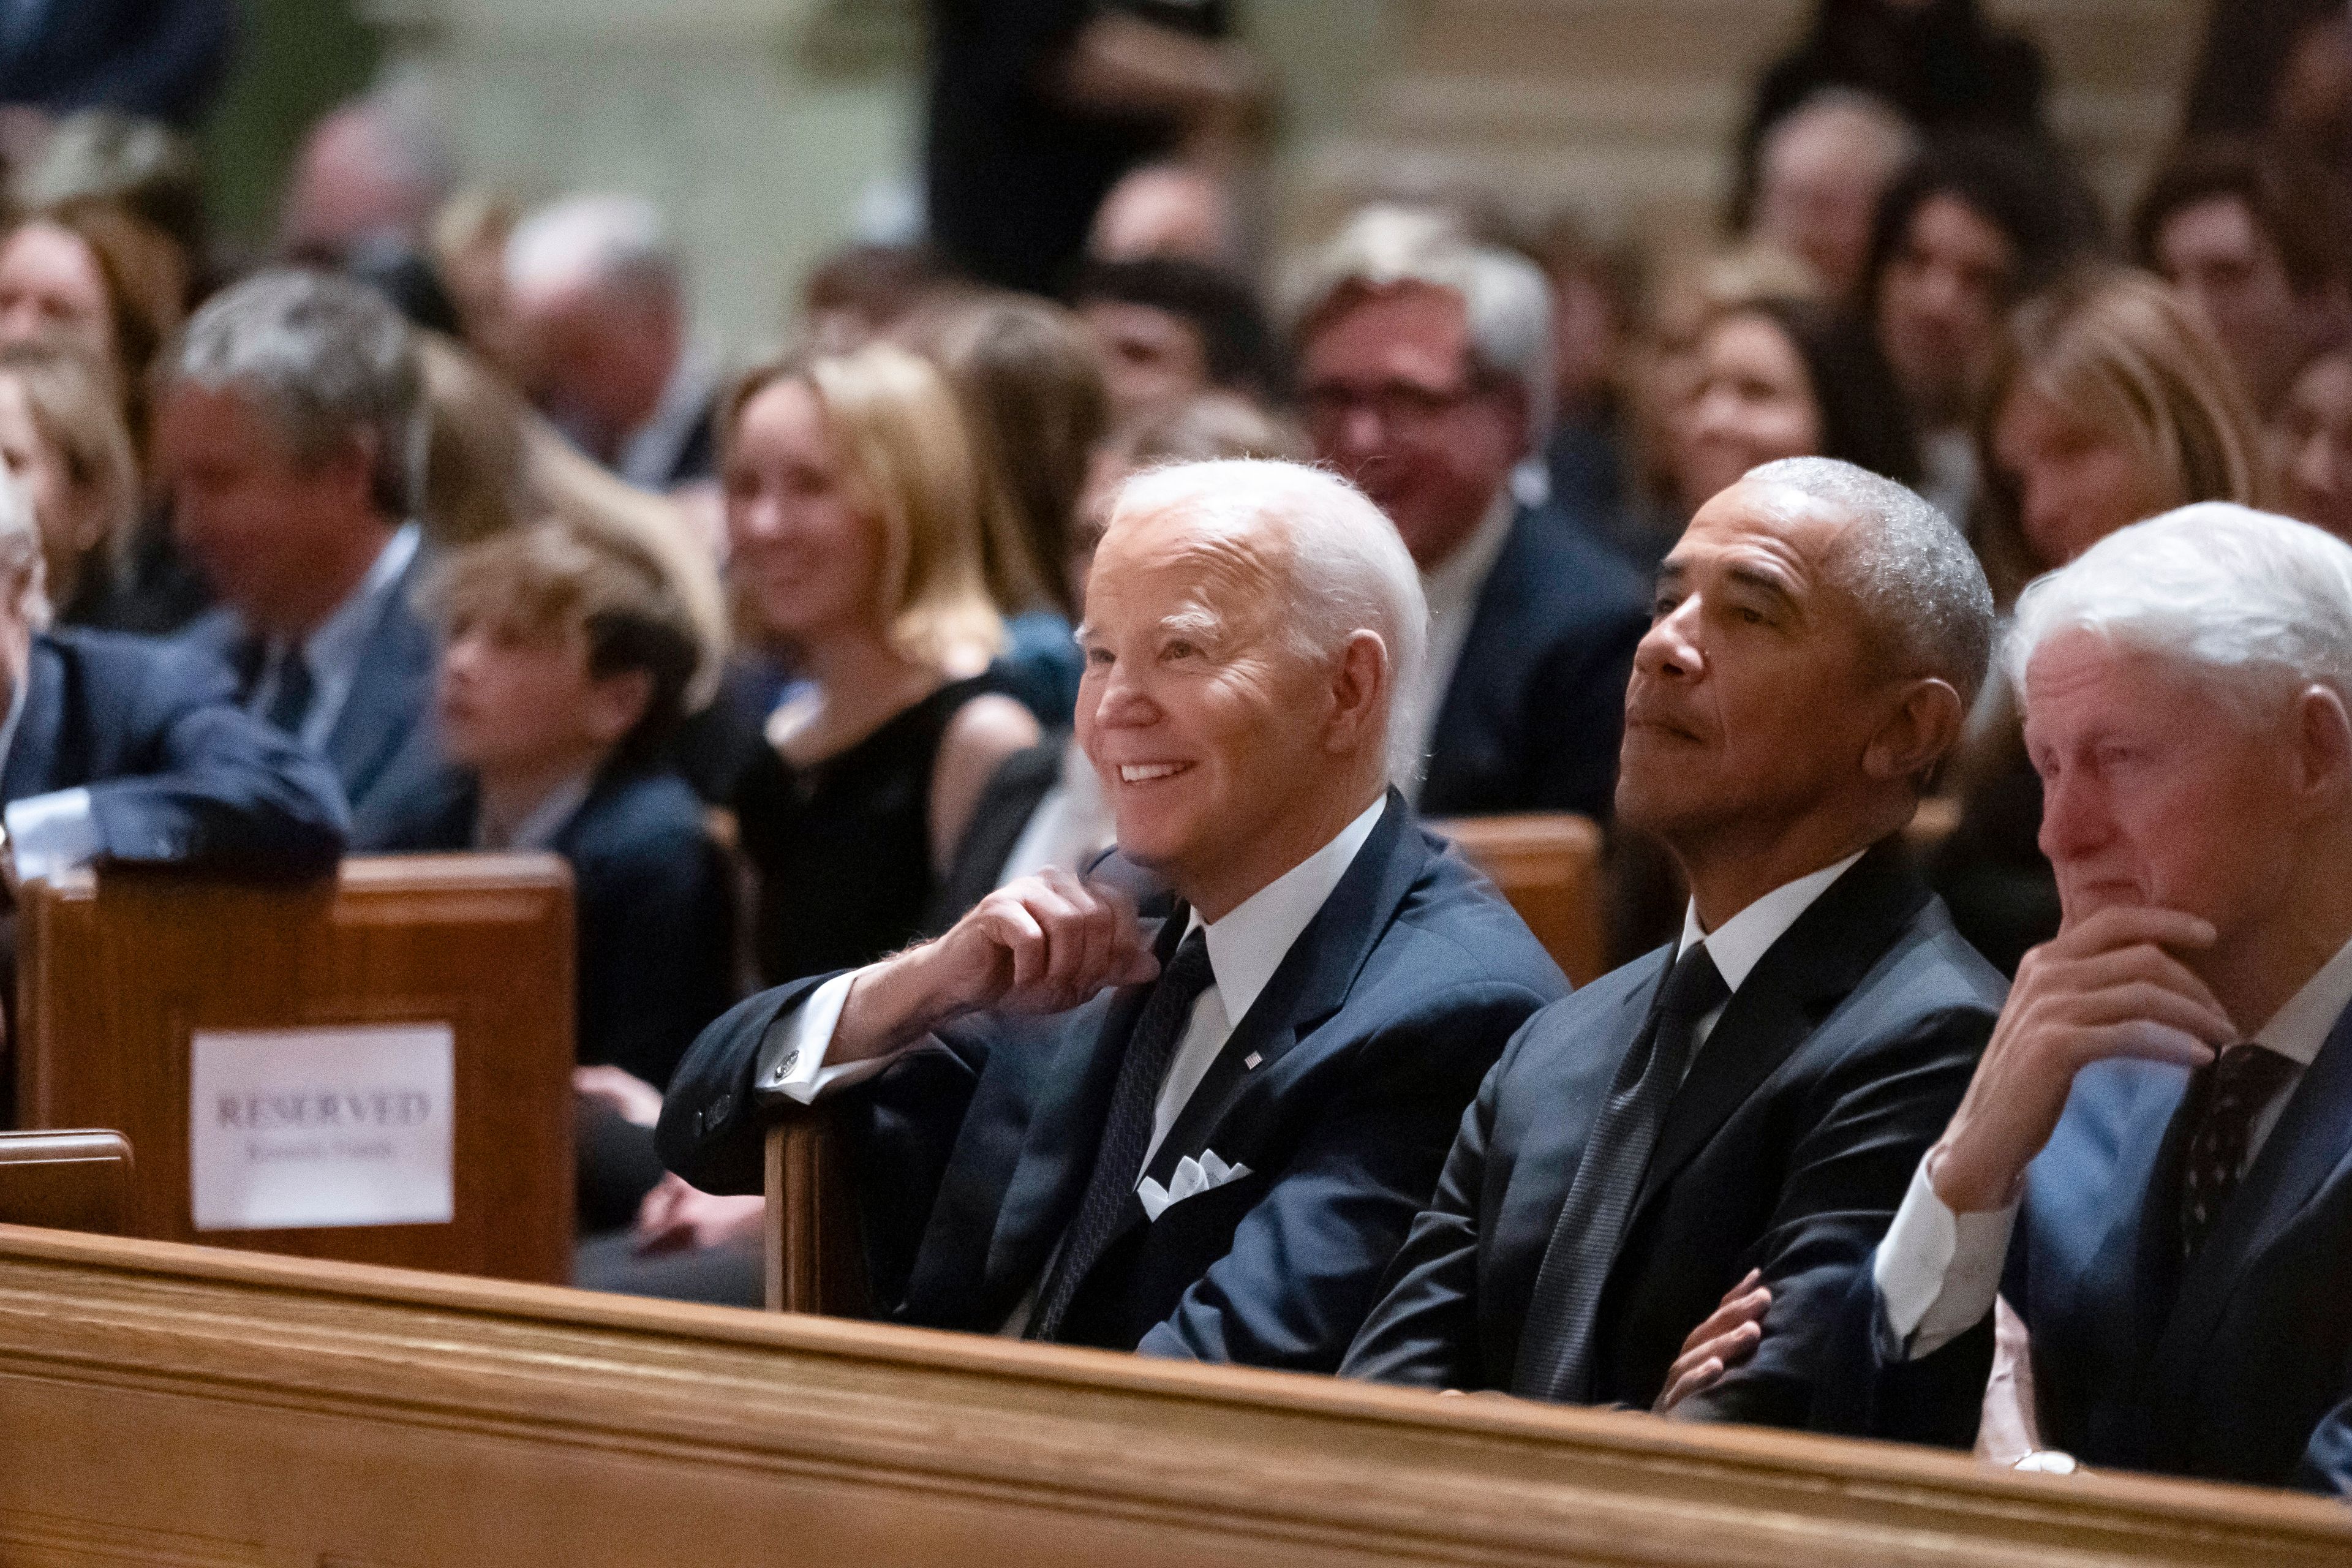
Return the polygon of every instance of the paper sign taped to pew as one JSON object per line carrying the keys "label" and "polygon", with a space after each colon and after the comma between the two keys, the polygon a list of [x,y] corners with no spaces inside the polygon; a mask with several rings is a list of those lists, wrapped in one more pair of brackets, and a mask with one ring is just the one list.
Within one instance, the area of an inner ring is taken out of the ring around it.
{"label": "paper sign taped to pew", "polygon": [[193,1218],[198,1231],[444,1223],[453,1220],[453,1030],[445,1024],[194,1032],[191,1047],[190,1140]]}

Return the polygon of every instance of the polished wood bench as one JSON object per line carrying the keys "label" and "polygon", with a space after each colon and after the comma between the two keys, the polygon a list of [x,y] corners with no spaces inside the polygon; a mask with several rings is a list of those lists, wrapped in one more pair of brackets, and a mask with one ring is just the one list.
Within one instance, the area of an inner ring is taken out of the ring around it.
{"label": "polished wood bench", "polygon": [[1591,818],[1568,814],[1528,814],[1430,820],[1429,829],[1447,838],[1495,884],[1575,985],[1586,984],[1608,970],[1608,924],[1602,862],[1605,837]]}
{"label": "polished wood bench", "polygon": [[2143,1478],[2017,1476],[1939,1452],[1403,1390],[885,1326],[674,1304],[309,1260],[0,1227],[0,1563],[383,1568],[835,1563],[1050,1568],[1393,1568],[1414,1564],[1608,1564],[1614,1568],[2313,1568],[2352,1561],[2352,1511],[2330,1500]]}

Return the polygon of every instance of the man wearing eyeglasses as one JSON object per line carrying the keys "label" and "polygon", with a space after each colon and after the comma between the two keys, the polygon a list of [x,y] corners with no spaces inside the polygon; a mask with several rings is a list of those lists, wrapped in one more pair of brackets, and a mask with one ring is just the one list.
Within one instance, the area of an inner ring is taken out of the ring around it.
{"label": "man wearing eyeglasses", "polygon": [[1428,214],[1377,205],[1360,213],[1310,264],[1291,313],[1307,423],[1316,457],[1355,480],[1395,523],[1419,567],[1431,610],[1431,689],[1443,693],[1422,742],[1428,762],[1417,805],[1433,816],[1556,809],[1606,818],[1612,796],[1624,698],[1634,647],[1647,626],[1646,593],[1633,568],[1594,537],[1589,523],[1548,502],[1522,503],[1513,476],[1549,423],[1549,300],[1541,272],[1520,257],[1467,243],[1449,222]]}

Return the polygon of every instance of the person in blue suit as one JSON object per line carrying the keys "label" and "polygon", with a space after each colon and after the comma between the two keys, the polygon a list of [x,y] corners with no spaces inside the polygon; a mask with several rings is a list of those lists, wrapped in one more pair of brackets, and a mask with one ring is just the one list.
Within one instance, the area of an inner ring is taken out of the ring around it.
{"label": "person in blue suit", "polygon": [[1521,257],[1469,244],[1433,216],[1377,206],[1360,215],[1314,259],[1295,316],[1301,405],[1315,456],[1361,484],[1401,532],[1422,574],[1432,615],[1433,701],[1412,742],[1428,760],[1415,804],[1432,816],[1566,810],[1605,820],[1611,810],[1624,698],[1635,647],[1646,626],[1647,588],[1631,564],[1602,541],[1612,520],[1580,517],[1549,500],[1521,500],[1549,414],[1549,293],[1540,271]]}
{"label": "person in blue suit", "polygon": [[1806,1426],[1818,1392],[1821,1329],[1891,1219],[1914,1164],[1957,1106],[1998,1012],[2003,986],[1905,859],[1898,837],[1959,730],[1990,658],[1993,600],[1958,530],[1903,486],[1832,458],[1797,458],[1761,466],[1702,507],[1661,569],[1658,616],[1636,658],[1618,795],[1622,820],[1656,834],[1675,854],[1692,891],[1681,938],[1539,1013],[1514,1039],[1465,1118],[1433,1200],[1418,1218],[1341,1374],[1425,1387],[1498,1391],[1556,1403],[1652,1406],[1671,1391],[1685,1338],[1744,1278],[1775,1295],[1778,1315],[1764,1352],[1681,1407],[1685,1417]]}
{"label": "person in blue suit", "polygon": [[[1833,1321],[1835,1424],[1887,1436],[1965,1444],[1983,1415],[2038,1469],[2085,1465],[2352,1494],[2352,550],[2316,529],[2227,503],[2200,503],[2119,531],[2025,592],[2006,655],[2045,797],[2041,845],[2055,867],[2064,919],[2058,937],[2029,952],[1967,1098],[1921,1163],[1895,1225]],[[1719,1338],[1756,1332],[1734,1302],[1712,1327]],[[1996,1334],[1997,1299],[2015,1316],[2011,1333]],[[2001,1394],[2031,1385],[2032,1402],[2002,1408]],[[1986,1391],[2000,1342],[2011,1367]]]}
{"label": "person in blue suit", "polygon": [[412,515],[421,444],[421,382],[408,327],[377,293],[345,279],[285,268],[260,273],[215,297],[191,320],[163,362],[155,425],[156,462],[172,492],[173,534],[224,603],[178,636],[182,650],[227,666],[244,706],[327,757],[351,806],[352,845],[364,850],[383,844],[396,804],[415,798],[442,766],[430,717],[435,641],[411,604],[419,576],[423,536]]}
{"label": "person in blue suit", "polygon": [[1388,779],[1410,759],[1425,624],[1416,575],[1399,537],[1361,494],[1329,474],[1283,462],[1237,461],[1174,466],[1129,481],[1097,553],[1087,592],[1078,736],[1112,796],[1121,861],[1162,880],[1174,901],[1152,933],[1103,868],[1089,881],[1056,868],[995,890],[940,938],[865,969],[773,990],[745,1003],[703,1035],[673,1082],[658,1135],[670,1169],[705,1190],[757,1190],[766,1105],[838,1093],[854,1138],[874,1300],[898,1322],[1300,1370],[1333,1369],[1436,1174],[1462,1108],[1513,1030],[1566,983],[1495,889],[1424,831]]}

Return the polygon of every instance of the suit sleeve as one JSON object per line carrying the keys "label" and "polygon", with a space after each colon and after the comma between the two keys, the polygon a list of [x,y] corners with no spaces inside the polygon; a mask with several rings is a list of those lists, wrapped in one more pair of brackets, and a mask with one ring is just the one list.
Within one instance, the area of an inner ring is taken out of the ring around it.
{"label": "suit sleeve", "polygon": [[2307,1444],[2292,1482],[2295,1488],[2352,1500],[2352,1363],[2348,1363],[2338,1376],[2339,1402],[2320,1422]]}
{"label": "suit sleeve", "polygon": [[751,997],[719,1016],[698,1036],[668,1084],[656,1132],[656,1147],[665,1167],[705,1192],[749,1194],[763,1190],[765,1121],[760,1116],[753,1083],[762,1045],[772,1024],[802,1005],[831,974],[808,977]]}
{"label": "suit sleeve", "polygon": [[[1819,1412],[1818,1389],[1832,1361],[1832,1343],[1869,1329],[1867,1365],[1885,1359],[1874,1336],[1880,1309],[1871,1270],[1874,1255],[1918,1163],[1956,1110],[1995,1020],[1990,1010],[1953,1010],[1929,1015],[1913,1028],[1849,1058],[1820,1088],[1820,1112],[1798,1138],[1770,1225],[1738,1271],[1755,1267],[1773,1295],[1761,1342],[1751,1358],[1680,1411],[1694,1418],[1802,1426]],[[1967,1397],[1966,1422],[1971,1434],[1984,1386],[1980,1373]],[[1851,1320],[1866,1312],[1870,1321],[1859,1326]]]}
{"label": "suit sleeve", "polygon": [[1353,1066],[1358,1082],[1307,1134],[1297,1153],[1236,1228],[1231,1250],[1185,1292],[1172,1315],[1149,1331],[1139,1347],[1143,1353],[1327,1373],[1336,1369],[1378,1298],[1381,1283],[1426,1203],[1454,1141],[1458,1108],[1473,1098],[1479,1077],[1510,1037],[1547,999],[1517,984],[1488,984],[1442,992],[1413,1017],[1369,1043]]}
{"label": "suit sleeve", "polygon": [[135,765],[121,775],[89,784],[100,859],[118,865],[165,866],[248,878],[299,881],[331,875],[347,843],[348,821],[340,789],[327,764],[229,700],[225,684],[167,678],[161,659],[153,663],[158,694],[142,699],[131,720],[141,731],[122,754]]}

